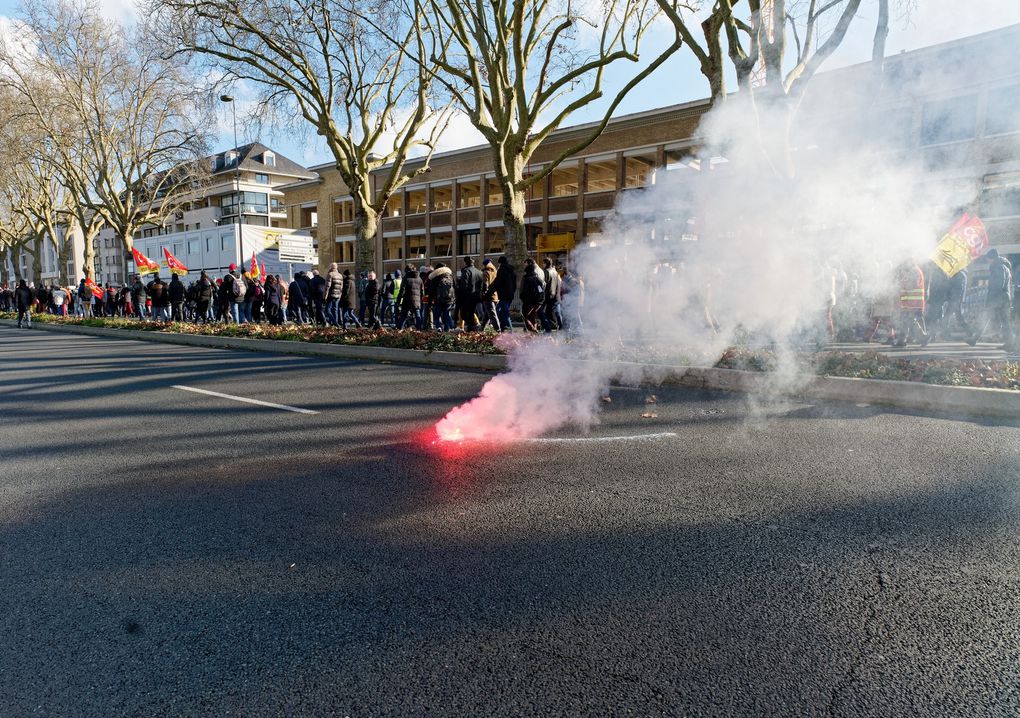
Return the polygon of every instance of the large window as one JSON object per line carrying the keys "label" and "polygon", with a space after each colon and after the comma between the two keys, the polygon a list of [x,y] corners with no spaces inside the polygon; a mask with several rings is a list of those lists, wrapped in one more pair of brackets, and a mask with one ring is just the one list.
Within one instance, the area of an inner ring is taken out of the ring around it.
{"label": "large window", "polygon": [[980,199],[980,214],[984,217],[1007,217],[1020,216],[1020,180],[1017,180],[1017,184],[992,186],[987,187],[983,192]]}
{"label": "large window", "polygon": [[501,227],[499,228],[490,228],[487,233],[487,254],[500,254],[504,252],[505,246],[505,229]]}
{"label": "large window", "polygon": [[1013,132],[1020,132],[1020,85],[1014,85],[989,91],[986,116],[985,130],[986,134],[1001,134]]}
{"label": "large window", "polygon": [[268,200],[268,194],[246,191],[239,193],[234,193],[221,197],[220,202],[223,215],[230,215],[237,214],[238,210],[238,203],[240,202],[240,208],[242,213],[247,213],[268,214],[269,209]]}
{"label": "large window", "polygon": [[260,173],[256,173],[254,176],[255,182],[259,184],[269,184],[270,179],[268,174]]}
{"label": "large window", "polygon": [[407,214],[422,214],[427,211],[426,190],[423,188],[421,189],[408,190],[406,194],[407,200]]}
{"label": "large window", "polygon": [[433,252],[433,256],[438,257],[449,257],[453,256],[453,239],[452,234],[446,233],[432,234]]}
{"label": "large window", "polygon": [[626,157],[624,161],[625,165],[625,174],[624,179],[626,188],[639,188],[654,184],[654,173],[655,159],[653,154]]}
{"label": "large window", "polygon": [[700,161],[694,154],[693,150],[689,149],[676,149],[665,151],[666,168],[667,172],[678,171],[696,171],[700,170]]}
{"label": "large window", "polygon": [[400,237],[391,237],[384,240],[385,244],[384,243],[385,260],[401,260],[404,258],[403,249],[403,239]]}
{"label": "large window", "polygon": [[350,223],[354,221],[353,213],[354,209],[352,200],[337,200],[335,203],[335,222],[340,223]]}
{"label": "large window", "polygon": [[407,238],[408,244],[408,254],[409,258],[418,259],[424,259],[427,253],[426,237],[423,235],[412,235]]}
{"label": "large window", "polygon": [[432,211],[448,211],[452,208],[453,190],[452,185],[431,187],[432,199]]}
{"label": "large window", "polygon": [[342,264],[353,263],[355,260],[355,242],[352,238],[351,240],[338,241],[336,244],[336,261]]}
{"label": "large window", "polygon": [[476,255],[481,253],[481,240],[480,233],[474,229],[469,231],[462,231],[459,233],[460,247],[460,254],[471,254]]}
{"label": "large window", "polygon": [[[546,179],[544,178],[530,185],[525,192],[526,199],[531,200],[541,199],[545,197],[545,189]],[[539,172],[539,168],[537,168],[532,171],[524,174],[526,179]]]}
{"label": "large window", "polygon": [[578,171],[576,166],[560,166],[553,170],[551,174],[551,196],[556,197],[578,195]]}
{"label": "large window", "polygon": [[974,138],[976,131],[976,117],[977,95],[967,95],[926,103],[922,107],[922,127],[921,134],[922,146],[964,140]]}
{"label": "large window", "polygon": [[480,206],[480,181],[470,181],[468,182],[462,182],[458,183],[459,200],[458,205],[459,208],[474,208]]}
{"label": "large window", "polygon": [[385,206],[383,212],[383,217],[397,217],[401,215],[403,210],[403,195],[398,192],[390,197]]}
{"label": "large window", "polygon": [[586,163],[587,177],[587,181],[586,192],[592,193],[597,192],[612,191],[617,188],[617,163],[615,158],[607,160],[603,160]]}
{"label": "large window", "polygon": [[498,205],[502,203],[502,192],[499,185],[495,179],[489,178],[487,181],[487,205]]}

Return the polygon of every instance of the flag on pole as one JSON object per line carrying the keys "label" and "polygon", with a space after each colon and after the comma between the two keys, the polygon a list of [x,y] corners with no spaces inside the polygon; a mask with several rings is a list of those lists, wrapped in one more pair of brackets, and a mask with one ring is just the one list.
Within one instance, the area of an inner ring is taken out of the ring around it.
{"label": "flag on pole", "polygon": [[984,224],[978,217],[965,213],[950,229],[941,240],[932,254],[930,259],[944,271],[947,276],[952,277],[988,250],[989,242]]}
{"label": "flag on pole", "polygon": [[97,286],[93,279],[90,277],[86,277],[86,286],[93,294],[96,298],[101,299],[104,297],[104,290]]}
{"label": "flag on pole", "polygon": [[170,252],[168,248],[164,247],[163,249],[168,267],[172,274],[180,275],[187,274],[189,270]]}
{"label": "flag on pole", "polygon": [[256,260],[255,252],[253,252],[250,265],[250,269],[249,274],[253,280],[257,280],[261,277],[260,273],[259,266]]}
{"label": "flag on pole", "polygon": [[264,279],[267,276],[265,267],[264,262],[263,262],[261,266],[261,275]]}
{"label": "flag on pole", "polygon": [[150,273],[158,273],[159,269],[159,265],[154,261],[143,254],[138,250],[136,248],[132,247],[133,260],[136,265],[138,273],[142,275]]}

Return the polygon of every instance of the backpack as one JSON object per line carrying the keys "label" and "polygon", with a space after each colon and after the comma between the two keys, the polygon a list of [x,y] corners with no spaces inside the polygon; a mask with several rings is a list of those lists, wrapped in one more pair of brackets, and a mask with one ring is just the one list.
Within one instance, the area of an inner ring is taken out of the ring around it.
{"label": "backpack", "polygon": [[246,291],[246,287],[242,279],[234,277],[231,286],[231,293],[235,302],[239,302],[243,301]]}
{"label": "backpack", "polygon": [[534,301],[536,302],[540,301],[544,298],[545,290],[545,285],[537,274],[527,274],[523,281],[521,290],[522,300]]}
{"label": "backpack", "polygon": [[438,288],[436,292],[437,301],[444,301],[452,303],[455,299],[454,284],[451,274],[443,274],[438,279]]}
{"label": "backpack", "polygon": [[260,298],[264,297],[264,291],[263,286],[259,284],[255,284],[254,293],[254,298]]}

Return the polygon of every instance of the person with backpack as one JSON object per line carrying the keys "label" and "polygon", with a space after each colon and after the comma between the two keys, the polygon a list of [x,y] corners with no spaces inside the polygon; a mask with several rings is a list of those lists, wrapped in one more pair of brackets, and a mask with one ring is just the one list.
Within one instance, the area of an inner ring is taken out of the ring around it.
{"label": "person with backpack", "polygon": [[516,274],[507,257],[504,255],[499,258],[495,277],[484,297],[489,301],[494,301],[494,297],[498,297],[496,308],[500,331],[509,333],[513,329],[510,317],[510,309],[511,303],[516,295],[517,287],[517,279]]}
{"label": "person with backpack", "polygon": [[562,330],[563,322],[560,306],[560,274],[550,258],[543,258],[543,272],[545,279],[545,292],[543,310],[541,314],[541,320],[545,333],[551,333],[553,329]]}
{"label": "person with backpack", "polygon": [[228,272],[223,279],[223,290],[226,300],[224,308],[226,314],[224,318],[226,322],[240,323],[242,319],[242,310],[240,306],[244,303],[247,288],[244,281],[237,270],[236,264],[230,263]]}
{"label": "person with backpack", "polygon": [[988,289],[985,302],[986,318],[975,333],[966,342],[974,347],[990,325],[995,324],[999,330],[1003,341],[1002,349],[1013,352],[1018,348],[1011,322],[1011,313],[1013,301],[1013,284],[1011,267],[1009,261],[999,255],[997,249],[993,248],[987,251],[983,258],[989,263],[989,272]]}
{"label": "person with backpack", "polygon": [[403,329],[409,320],[414,322],[416,328],[421,329],[421,317],[422,281],[416,268],[408,263],[405,268],[405,275],[400,283],[395,301],[397,309],[396,326],[398,330]]}
{"label": "person with backpack", "polygon": [[538,333],[541,320],[540,314],[545,300],[546,286],[542,275],[533,259],[529,257],[525,262],[524,274],[521,285],[521,293],[522,311],[526,331]]}
{"label": "person with backpack", "polygon": [[451,310],[456,298],[453,271],[442,262],[437,262],[436,267],[428,276],[429,284],[430,300],[432,308],[432,321],[435,328],[440,331],[451,331],[454,325]]}
{"label": "person with backpack", "polygon": [[464,265],[458,273],[456,283],[456,308],[459,321],[463,322],[464,331],[477,331],[479,327],[477,312],[477,307],[480,302],[484,283],[483,273],[474,266],[474,259],[470,256],[464,256],[463,261]]}
{"label": "person with backpack", "polygon": [[68,294],[61,286],[55,285],[52,290],[52,302],[55,312],[58,316],[67,317],[67,308]]}

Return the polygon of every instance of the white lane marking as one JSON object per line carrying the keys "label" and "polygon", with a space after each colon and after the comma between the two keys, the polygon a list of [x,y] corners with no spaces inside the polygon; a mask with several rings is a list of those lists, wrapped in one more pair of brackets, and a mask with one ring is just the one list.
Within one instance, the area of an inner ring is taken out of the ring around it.
{"label": "white lane marking", "polygon": [[173,388],[217,397],[235,401],[300,413],[305,414],[317,414],[317,411],[268,402],[250,398],[236,396],[203,389],[180,385],[173,385]]}
{"label": "white lane marking", "polygon": [[638,435],[616,436],[592,437],[566,438],[539,438],[525,439],[524,441],[530,443],[596,443],[630,441],[642,441],[676,437],[678,434],[670,432],[655,433]]}

